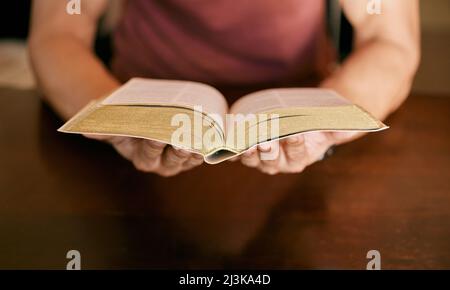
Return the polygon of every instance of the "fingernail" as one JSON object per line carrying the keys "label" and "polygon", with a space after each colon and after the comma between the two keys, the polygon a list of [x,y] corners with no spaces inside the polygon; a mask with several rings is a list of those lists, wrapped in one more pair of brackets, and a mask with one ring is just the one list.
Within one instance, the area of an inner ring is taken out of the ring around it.
{"label": "fingernail", "polygon": [[265,144],[258,145],[258,149],[263,152],[266,152],[271,151],[271,145],[267,143],[263,143]]}

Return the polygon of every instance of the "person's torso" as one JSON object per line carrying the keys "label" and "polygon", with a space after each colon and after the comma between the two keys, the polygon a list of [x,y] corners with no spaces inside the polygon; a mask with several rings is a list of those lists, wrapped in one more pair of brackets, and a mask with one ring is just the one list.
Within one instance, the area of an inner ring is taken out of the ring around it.
{"label": "person's torso", "polygon": [[112,67],[117,76],[123,81],[135,76],[174,79],[185,79],[221,85],[235,84],[240,85],[304,78],[320,70],[321,58],[325,57],[324,1],[316,0],[175,0],[130,0],[126,3],[123,16],[116,30],[114,38],[114,57]]}

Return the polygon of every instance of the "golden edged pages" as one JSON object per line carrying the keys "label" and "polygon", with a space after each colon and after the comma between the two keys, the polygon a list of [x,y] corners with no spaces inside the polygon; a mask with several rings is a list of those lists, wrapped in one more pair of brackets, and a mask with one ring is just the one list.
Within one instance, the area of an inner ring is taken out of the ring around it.
{"label": "golden edged pages", "polygon": [[165,143],[202,155],[207,163],[216,164],[240,154],[258,144],[309,131],[358,131],[369,132],[382,130],[388,128],[384,124],[356,105],[330,90],[313,88],[285,88],[262,90],[243,96],[230,107],[221,93],[211,86],[198,82],[133,78],[107,97],[90,103],[61,127],[58,131],[68,133],[138,137]]}

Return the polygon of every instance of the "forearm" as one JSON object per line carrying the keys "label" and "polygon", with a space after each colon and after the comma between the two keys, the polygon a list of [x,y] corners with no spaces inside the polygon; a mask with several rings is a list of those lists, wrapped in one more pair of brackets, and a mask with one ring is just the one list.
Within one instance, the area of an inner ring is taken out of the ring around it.
{"label": "forearm", "polygon": [[413,49],[408,49],[390,42],[381,40],[374,40],[360,46],[339,69],[334,72],[330,77],[323,82],[322,87],[332,88],[348,99],[364,108],[378,118],[383,119],[390,113],[396,109],[408,96],[413,78],[418,65],[418,53]]}
{"label": "forearm", "polygon": [[44,36],[32,37],[29,43],[31,60],[39,86],[45,98],[64,119],[70,118],[72,116],[91,100],[101,97],[108,93],[117,87],[119,83],[107,70],[84,43],[73,37],[61,35],[62,36]]}

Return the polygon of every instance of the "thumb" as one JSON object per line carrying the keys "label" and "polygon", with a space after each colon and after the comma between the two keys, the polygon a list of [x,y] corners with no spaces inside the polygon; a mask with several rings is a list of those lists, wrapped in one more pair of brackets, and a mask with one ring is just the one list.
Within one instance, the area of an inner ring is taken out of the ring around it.
{"label": "thumb", "polygon": [[355,131],[341,131],[337,132],[332,132],[333,139],[334,139],[336,144],[339,144],[347,142],[352,140],[355,139],[363,134],[363,133]]}
{"label": "thumb", "polygon": [[83,134],[84,137],[91,139],[102,141],[108,141],[112,139],[112,136],[97,134]]}

